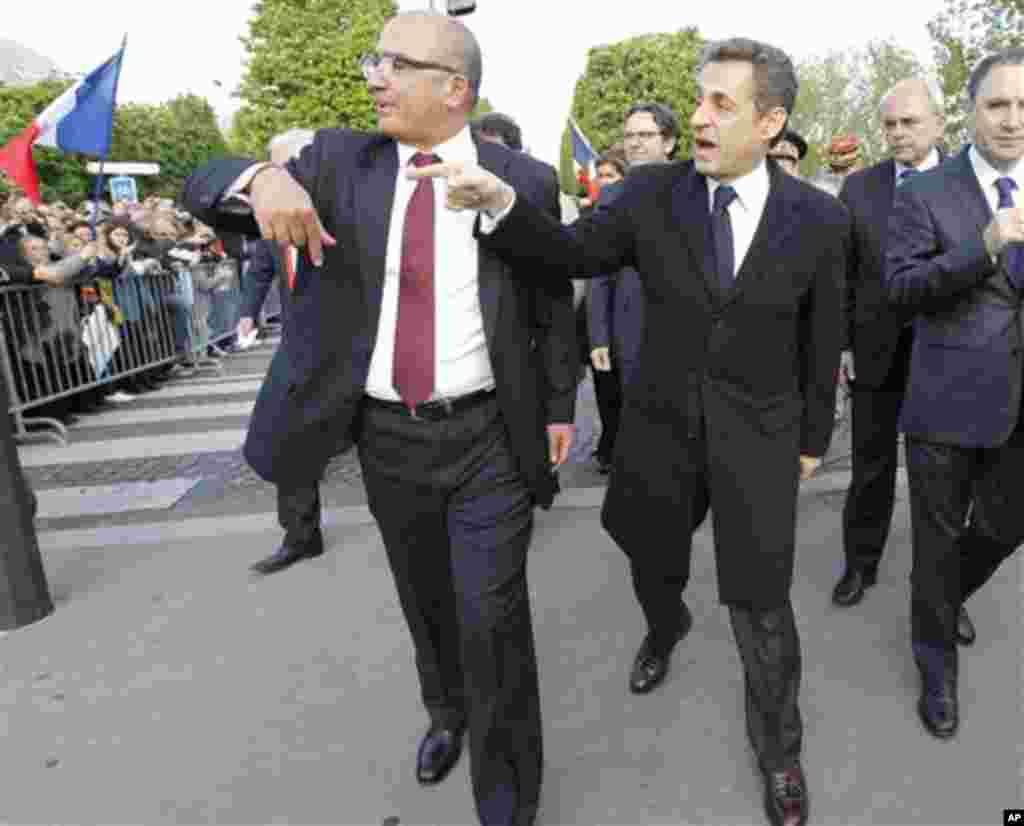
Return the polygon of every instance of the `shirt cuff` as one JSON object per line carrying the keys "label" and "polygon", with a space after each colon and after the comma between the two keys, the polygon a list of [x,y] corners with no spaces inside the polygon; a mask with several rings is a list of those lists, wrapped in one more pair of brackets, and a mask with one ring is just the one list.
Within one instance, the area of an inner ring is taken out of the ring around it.
{"label": "shirt cuff", "polygon": [[225,191],[221,200],[221,208],[226,212],[248,213],[251,209],[250,201],[245,191],[255,176],[262,170],[274,164],[268,162],[261,162],[248,167]]}
{"label": "shirt cuff", "polygon": [[513,191],[513,195],[512,199],[508,205],[496,214],[493,214],[489,211],[481,211],[480,216],[480,230],[481,234],[488,235],[492,233],[500,224],[503,219],[507,216],[514,206],[518,195]]}

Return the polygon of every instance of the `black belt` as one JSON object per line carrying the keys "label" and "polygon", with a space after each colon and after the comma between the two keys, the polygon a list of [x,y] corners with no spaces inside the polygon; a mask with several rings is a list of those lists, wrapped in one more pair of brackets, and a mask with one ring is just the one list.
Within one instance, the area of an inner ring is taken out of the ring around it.
{"label": "black belt", "polygon": [[405,414],[414,419],[424,419],[433,421],[442,420],[472,408],[496,397],[495,390],[491,388],[477,391],[455,398],[442,398],[421,403],[411,409],[403,402],[381,400],[368,395],[365,397],[367,404],[375,407]]}

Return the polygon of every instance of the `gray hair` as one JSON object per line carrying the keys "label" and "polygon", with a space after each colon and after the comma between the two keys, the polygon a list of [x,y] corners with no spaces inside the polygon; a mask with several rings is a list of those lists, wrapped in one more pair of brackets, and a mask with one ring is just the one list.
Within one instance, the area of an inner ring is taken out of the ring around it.
{"label": "gray hair", "polygon": [[793,111],[798,91],[798,81],[795,69],[789,56],[780,49],[765,43],[742,37],[736,37],[709,43],[704,49],[698,67],[698,73],[710,62],[741,61],[753,64],[755,86],[754,101],[757,111],[763,114],[776,107],[782,107],[788,116]]}
{"label": "gray hair", "polygon": [[991,54],[979,62],[970,75],[967,87],[968,98],[972,105],[975,103],[980,86],[993,68],[1004,65],[1013,66],[1024,65],[1024,47],[1013,47]]}
{"label": "gray hair", "polygon": [[887,90],[880,100],[878,108],[879,115],[900,86],[910,80],[918,81],[924,86],[929,103],[934,114],[940,116],[944,115],[944,96],[940,84],[933,76],[914,76],[900,81],[895,84]]}
{"label": "gray hair", "polygon": [[315,130],[300,128],[293,128],[272,137],[267,144],[267,151],[271,152],[278,147],[287,148],[291,156],[297,156],[305,146],[313,142],[315,135]]}
{"label": "gray hair", "polygon": [[456,38],[456,47],[460,63],[471,92],[471,106],[475,107],[479,98],[482,79],[482,53],[477,39],[471,30],[464,24],[457,20],[448,18],[448,22]]}

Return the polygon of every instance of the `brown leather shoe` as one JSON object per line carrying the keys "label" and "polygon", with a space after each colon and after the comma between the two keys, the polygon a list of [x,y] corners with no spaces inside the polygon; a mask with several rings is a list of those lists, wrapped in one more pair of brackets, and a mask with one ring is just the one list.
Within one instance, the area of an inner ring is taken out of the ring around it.
{"label": "brown leather shoe", "polygon": [[805,826],[808,818],[809,802],[804,775],[800,764],[784,771],[776,772],[764,772],[765,792],[765,809],[770,823],[774,826]]}

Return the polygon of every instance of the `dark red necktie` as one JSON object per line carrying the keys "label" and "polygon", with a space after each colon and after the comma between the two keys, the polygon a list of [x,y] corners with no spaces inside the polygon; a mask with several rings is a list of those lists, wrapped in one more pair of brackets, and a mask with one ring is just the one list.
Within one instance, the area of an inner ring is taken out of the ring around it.
{"label": "dark red necktie", "polygon": [[[418,181],[408,205],[404,221],[401,256],[398,310],[394,347],[393,370],[393,385],[405,404],[412,408],[429,398],[434,388],[434,355],[435,351],[434,318],[434,193],[432,179],[426,178]],[[419,168],[440,161],[436,156],[417,152],[410,161]]]}

